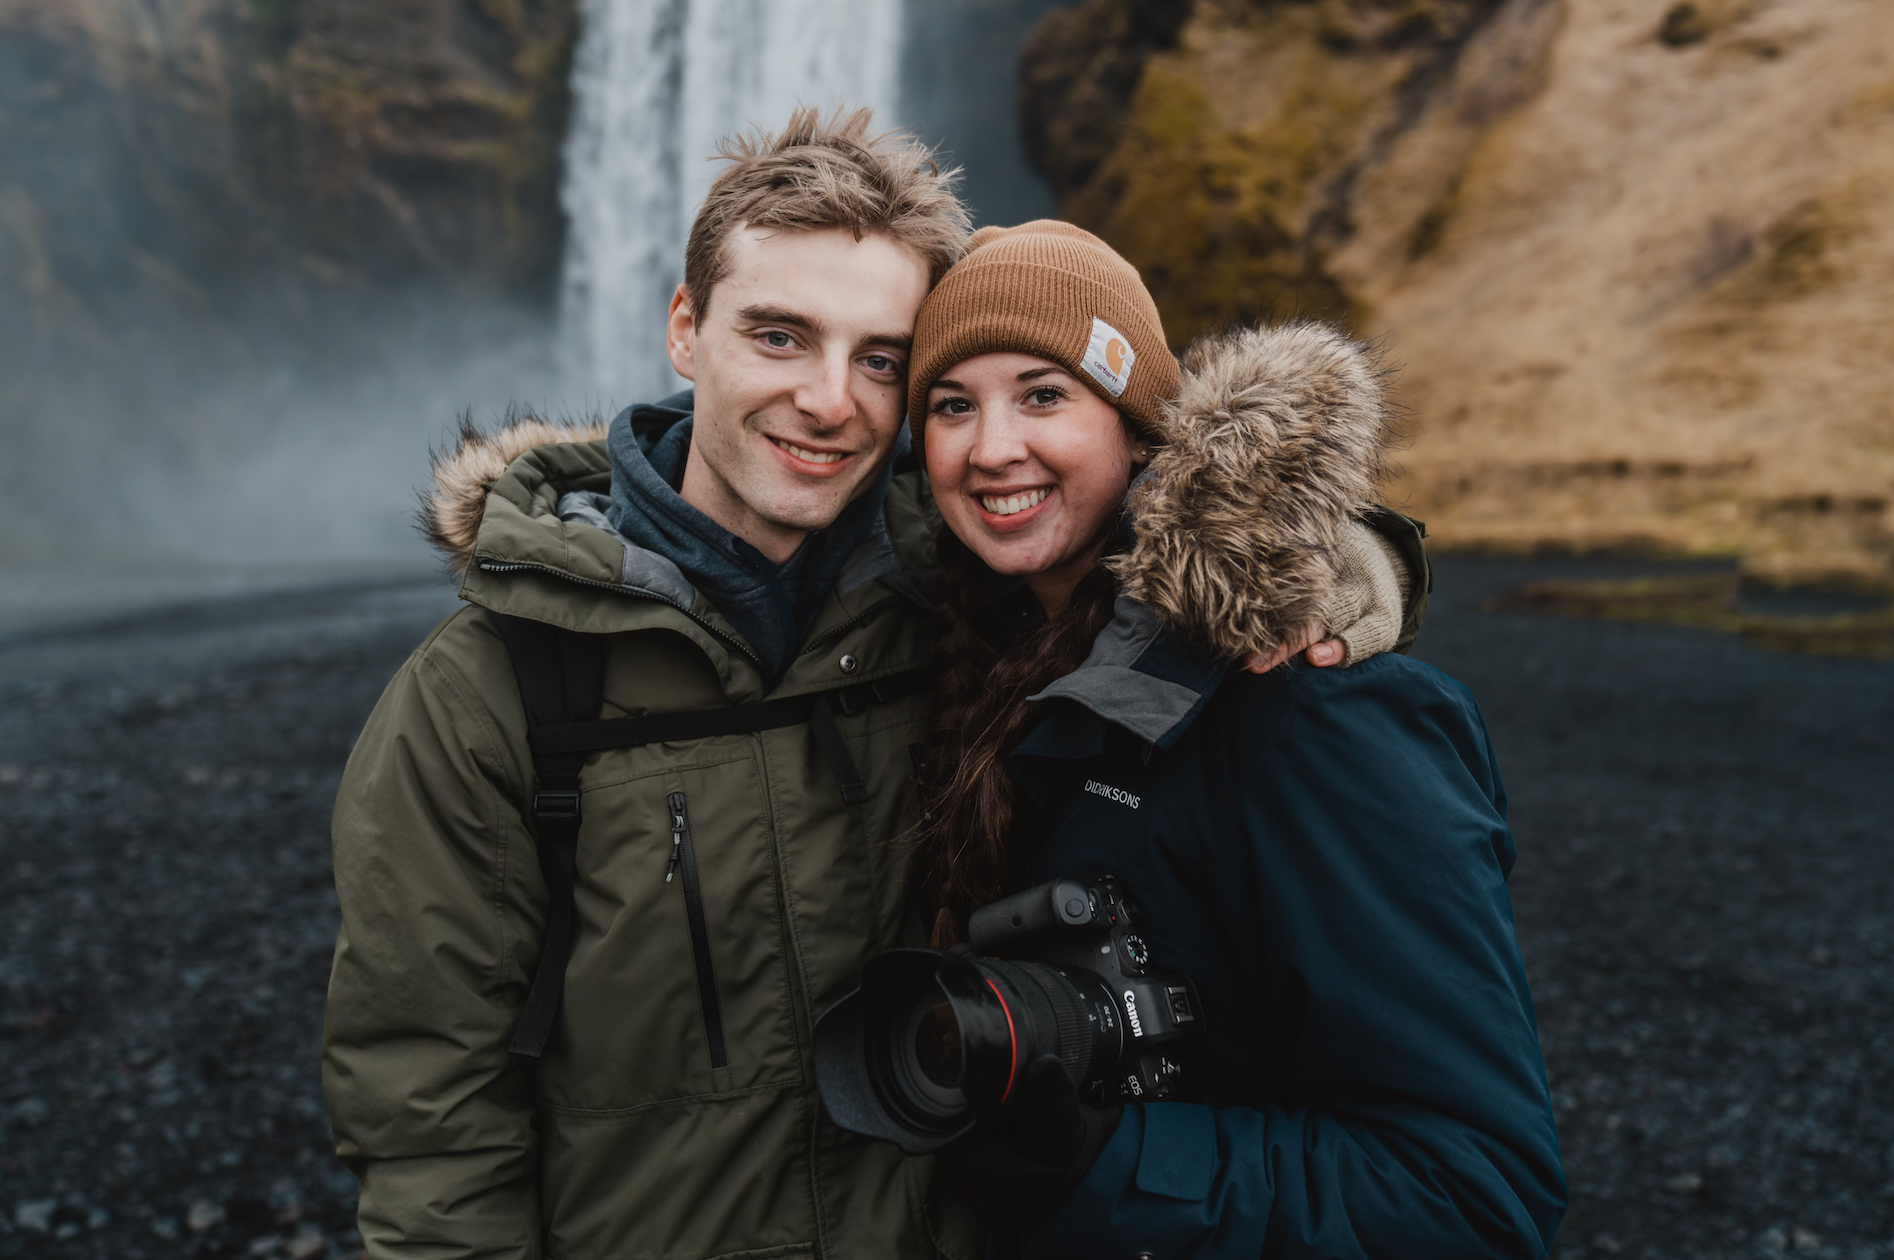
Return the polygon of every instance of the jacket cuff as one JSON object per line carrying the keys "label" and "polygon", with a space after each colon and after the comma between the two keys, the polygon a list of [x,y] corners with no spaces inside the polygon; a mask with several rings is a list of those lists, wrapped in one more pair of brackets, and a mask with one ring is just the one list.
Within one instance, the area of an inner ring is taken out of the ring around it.
{"label": "jacket cuff", "polygon": [[1131,1256],[1146,1250],[1160,1255],[1174,1252],[1177,1239],[1204,1232],[1220,1161],[1215,1111],[1205,1105],[1157,1103],[1128,1107],[1089,1168],[1053,1214],[1031,1231],[1021,1254],[1027,1260],[1072,1260],[1077,1257]]}
{"label": "jacket cuff", "polygon": [[1351,519],[1343,524],[1337,549],[1337,580],[1325,611],[1330,634],[1343,640],[1347,650],[1343,665],[1347,666],[1394,648],[1403,625],[1410,579],[1405,562],[1380,534],[1365,524]]}

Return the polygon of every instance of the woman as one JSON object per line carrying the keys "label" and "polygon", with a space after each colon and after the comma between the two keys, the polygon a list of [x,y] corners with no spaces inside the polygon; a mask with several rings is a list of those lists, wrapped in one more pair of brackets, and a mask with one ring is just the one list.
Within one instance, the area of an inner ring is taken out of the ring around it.
{"label": "woman", "polygon": [[1058,876],[1114,873],[1138,899],[1153,966],[1194,976],[1203,1000],[1205,1035],[1184,1052],[1181,1101],[1099,1110],[1081,1105],[1054,1058],[1029,1065],[1010,1125],[976,1134],[959,1153],[994,1176],[1013,1219],[1003,1246],[1033,1257],[1543,1257],[1566,1203],[1550,1104],[1505,884],[1514,856],[1500,780],[1479,712],[1465,689],[1431,668],[1390,652],[1335,670],[1284,662],[1322,620],[1356,518],[1369,511],[1389,434],[1372,357],[1319,324],[1234,333],[1197,346],[1179,371],[1137,273],[1090,234],[1047,221],[982,234],[922,307],[910,375],[910,417],[943,518],[944,673],[938,733],[927,759],[925,845],[956,923],[968,907]]}

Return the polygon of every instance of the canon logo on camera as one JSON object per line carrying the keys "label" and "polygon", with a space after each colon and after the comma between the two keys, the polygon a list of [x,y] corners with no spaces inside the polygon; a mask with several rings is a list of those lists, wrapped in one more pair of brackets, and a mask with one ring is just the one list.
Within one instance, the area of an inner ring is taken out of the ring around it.
{"label": "canon logo on camera", "polygon": [[1143,1033],[1137,1009],[1135,995],[1131,989],[1127,988],[1123,993],[1123,998],[1127,1011],[1129,1025],[1134,1036],[1142,1037]]}

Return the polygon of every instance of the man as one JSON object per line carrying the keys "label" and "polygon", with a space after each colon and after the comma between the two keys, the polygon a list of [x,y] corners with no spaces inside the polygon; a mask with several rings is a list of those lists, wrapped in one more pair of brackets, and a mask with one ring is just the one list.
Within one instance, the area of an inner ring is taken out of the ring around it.
{"label": "man", "polygon": [[[893,945],[925,943],[904,847],[912,747],[924,736],[930,618],[924,583],[937,518],[902,436],[906,351],[918,304],[963,248],[968,226],[951,181],[910,138],[870,136],[866,111],[827,122],[801,110],[780,135],[736,143],[693,228],[667,334],[670,360],[696,391],[621,414],[603,442],[539,426],[468,435],[438,469],[429,531],[464,569],[464,608],[437,628],[392,681],[351,756],[334,817],[336,878],[342,913],[325,1029],[325,1080],[340,1155],[361,1180],[360,1227],[370,1256],[978,1256],[985,1250],[974,1200],[933,1163],[836,1130],[821,1110],[810,1065],[811,1021],[857,984],[865,960]],[[735,732],[677,734],[570,756],[571,782],[551,783],[545,731],[535,765],[518,653],[533,641],[552,651],[551,677],[603,679],[574,720],[746,714]]]}
{"label": "man", "polygon": [[866,112],[825,124],[803,110],[779,136],[737,145],[694,226],[669,328],[671,362],[696,385],[694,409],[638,407],[615,422],[608,442],[547,444],[512,462],[532,434],[470,437],[441,471],[430,523],[465,567],[464,608],[432,635],[392,682],[353,753],[336,808],[334,857],[343,917],[325,1029],[325,1074],[340,1154],[362,1180],[360,1225],[370,1256],[709,1256],[748,1251],[831,1255],[978,1255],[977,1224],[927,1192],[930,1166],[829,1127],[809,1082],[808,1023],[853,985],[867,956],[907,939],[909,890],[896,836],[927,701],[917,689],[835,716],[868,799],[848,805],[802,725],[595,753],[583,774],[573,939],[554,1028],[538,1061],[507,1051],[539,962],[550,902],[530,820],[535,775],[518,684],[493,612],[588,633],[605,640],[602,716],[701,711],[896,679],[927,663],[923,614],[900,575],[927,567],[925,497],[916,473],[894,478],[909,336],[921,298],[962,249],[968,223],[949,180],[911,140],[870,138]]}

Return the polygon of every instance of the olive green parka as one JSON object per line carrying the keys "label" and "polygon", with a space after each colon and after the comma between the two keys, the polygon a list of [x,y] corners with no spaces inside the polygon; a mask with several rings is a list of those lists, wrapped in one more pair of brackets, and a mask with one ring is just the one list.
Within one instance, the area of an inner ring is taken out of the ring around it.
{"label": "olive green parka", "polygon": [[[976,1257],[985,1250],[973,1198],[947,1167],[835,1129],[817,1101],[810,1061],[811,1020],[855,986],[867,958],[893,945],[924,943],[902,842],[911,807],[910,746],[923,739],[929,700],[918,692],[838,719],[870,799],[847,806],[806,725],[594,753],[583,770],[574,938],[556,1025],[538,1062],[509,1056],[508,1042],[539,960],[548,897],[526,812],[534,775],[516,677],[489,613],[509,614],[607,638],[603,717],[700,710],[763,700],[766,682],[742,640],[666,559],[624,542],[599,515],[611,473],[603,441],[532,425],[484,437],[470,433],[437,470],[428,523],[464,571],[461,608],[412,654],[380,700],[348,763],[333,821],[335,868],[342,918],[324,1030],[324,1076],[339,1153],[361,1180],[360,1226],[370,1258]],[[932,565],[933,507],[918,469],[898,469],[879,531],[853,555],[772,699],[897,676],[930,661],[929,615],[911,580]],[[686,800],[718,1017],[705,1019],[682,879],[673,878],[673,797]],[[707,1026],[721,1023],[724,1063],[715,1065]]]}

